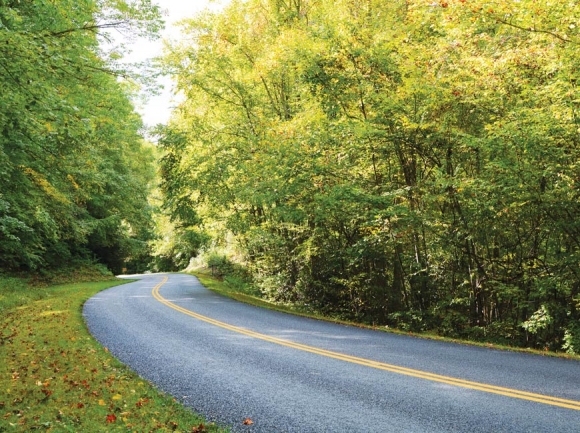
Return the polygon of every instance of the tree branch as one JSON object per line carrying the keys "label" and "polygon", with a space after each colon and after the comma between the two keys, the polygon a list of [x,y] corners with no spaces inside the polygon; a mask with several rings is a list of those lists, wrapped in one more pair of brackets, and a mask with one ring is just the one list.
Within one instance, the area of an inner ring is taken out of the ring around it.
{"label": "tree branch", "polygon": [[513,23],[503,20],[499,18],[496,18],[497,22],[517,29],[534,33],[540,33],[549,35],[567,43],[578,43],[574,41],[566,38],[556,33],[546,30],[537,29],[532,27],[530,28],[523,27]]}
{"label": "tree branch", "polygon": [[102,24],[93,24],[75,28],[71,28],[64,30],[56,32],[47,32],[48,36],[59,37],[75,32],[82,31],[92,31],[102,29],[116,28],[129,23],[128,19],[127,20],[120,21]]}

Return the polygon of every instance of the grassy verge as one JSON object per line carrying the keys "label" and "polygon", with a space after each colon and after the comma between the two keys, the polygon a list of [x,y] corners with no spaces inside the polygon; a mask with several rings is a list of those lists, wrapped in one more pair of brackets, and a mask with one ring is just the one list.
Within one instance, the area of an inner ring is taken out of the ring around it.
{"label": "grassy verge", "polygon": [[240,290],[236,287],[229,284],[227,281],[212,275],[210,272],[203,269],[197,269],[193,271],[186,272],[197,277],[203,286],[215,292],[238,301],[267,309],[320,320],[360,327],[366,327],[365,325],[339,320],[316,314],[288,305],[273,303],[262,298]]}
{"label": "grassy verge", "polygon": [[124,366],[113,357],[90,336],[82,318],[82,305],[86,299],[105,288],[124,283],[120,280],[99,282],[67,284],[59,286],[30,289],[23,280],[2,278],[0,289],[0,432],[49,431],[91,432],[120,431],[151,432],[212,432],[223,431],[212,425],[203,425],[204,421],[170,397],[165,395]]}
{"label": "grassy verge", "polygon": [[515,347],[489,343],[455,339],[429,333],[415,333],[406,331],[402,331],[392,328],[373,326],[331,318],[311,313],[291,306],[276,304],[250,294],[239,291],[236,287],[232,287],[226,282],[210,274],[209,272],[202,269],[188,272],[197,277],[204,286],[213,291],[241,302],[268,309],[329,322],[392,333],[445,342],[468,345],[525,353],[547,356],[570,359],[580,360],[580,355],[575,355],[558,352],[541,351],[532,349]]}

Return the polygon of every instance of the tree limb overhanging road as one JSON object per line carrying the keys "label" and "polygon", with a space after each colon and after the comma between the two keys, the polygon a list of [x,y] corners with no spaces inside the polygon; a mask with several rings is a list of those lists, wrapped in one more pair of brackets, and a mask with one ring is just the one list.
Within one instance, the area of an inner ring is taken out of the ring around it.
{"label": "tree limb overhanging road", "polygon": [[[194,277],[182,274],[138,275],[139,281],[105,290],[87,301],[83,310],[90,331],[110,352],[145,378],[189,407],[217,423],[232,426],[232,431],[279,432],[580,432],[580,362],[439,342],[339,325],[266,310],[233,301],[205,289]],[[250,425],[242,424],[248,417],[254,422]]]}

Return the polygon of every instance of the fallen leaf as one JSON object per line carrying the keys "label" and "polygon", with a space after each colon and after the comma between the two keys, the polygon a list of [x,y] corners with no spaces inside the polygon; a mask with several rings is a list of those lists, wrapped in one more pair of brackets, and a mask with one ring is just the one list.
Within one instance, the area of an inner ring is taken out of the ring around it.
{"label": "fallen leaf", "polygon": [[150,399],[146,398],[142,398],[138,400],[140,401],[135,402],[137,407],[141,407],[145,404],[146,404],[150,402]]}
{"label": "fallen leaf", "polygon": [[115,423],[117,418],[115,414],[109,414],[108,416],[107,414],[106,422],[109,423]]}
{"label": "fallen leaf", "polygon": [[113,400],[119,400],[123,397],[119,394],[117,394],[113,396],[112,399]]}
{"label": "fallen leaf", "polygon": [[243,423],[245,425],[252,425],[253,423],[253,421],[249,418],[248,418],[244,420]]}
{"label": "fallen leaf", "polygon": [[104,400],[100,399],[98,402],[99,405],[101,406],[105,406],[105,404],[106,404]]}
{"label": "fallen leaf", "polygon": [[202,423],[200,423],[200,425],[196,427],[192,427],[191,433],[207,433],[207,431],[204,424]]}

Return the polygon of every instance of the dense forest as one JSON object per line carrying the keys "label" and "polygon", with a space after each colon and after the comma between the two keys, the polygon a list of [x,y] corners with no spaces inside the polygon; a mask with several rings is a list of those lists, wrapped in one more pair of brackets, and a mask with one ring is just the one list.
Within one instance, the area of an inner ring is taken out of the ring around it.
{"label": "dense forest", "polygon": [[580,5],[572,1],[516,0],[234,0],[220,12],[206,12],[182,22],[182,40],[168,44],[158,70],[172,76],[182,97],[168,124],[156,128],[157,146],[144,141],[142,121],[133,108],[134,96],[149,77],[119,61],[125,52],[110,32],[155,39],[162,25],[159,7],[149,0],[0,0],[0,274],[41,272],[86,263],[101,263],[116,273],[184,269],[196,255],[203,257],[271,301],[290,304],[321,314],[381,326],[544,349],[580,352],[580,48]]}
{"label": "dense forest", "polygon": [[128,266],[144,267],[149,257],[148,241],[152,236],[152,225],[149,210],[148,196],[155,180],[154,149],[143,141],[141,119],[135,112],[131,101],[132,89],[138,85],[137,76],[119,62],[123,50],[109,32],[113,30],[136,36],[154,37],[162,24],[158,8],[146,0],[0,0],[0,160],[0,272],[37,272],[79,264],[100,262],[116,273]]}
{"label": "dense forest", "polygon": [[[580,4],[570,1],[428,0],[235,0],[220,13],[205,13],[183,23],[183,40],[168,47],[163,63],[185,98],[174,112],[171,122],[158,130],[165,209],[171,216],[173,243],[194,252],[205,244],[232,252],[263,296],[338,317],[414,331],[431,330],[444,335],[556,350],[580,351],[580,163],[579,152]],[[15,171],[29,183],[35,176]]]}

